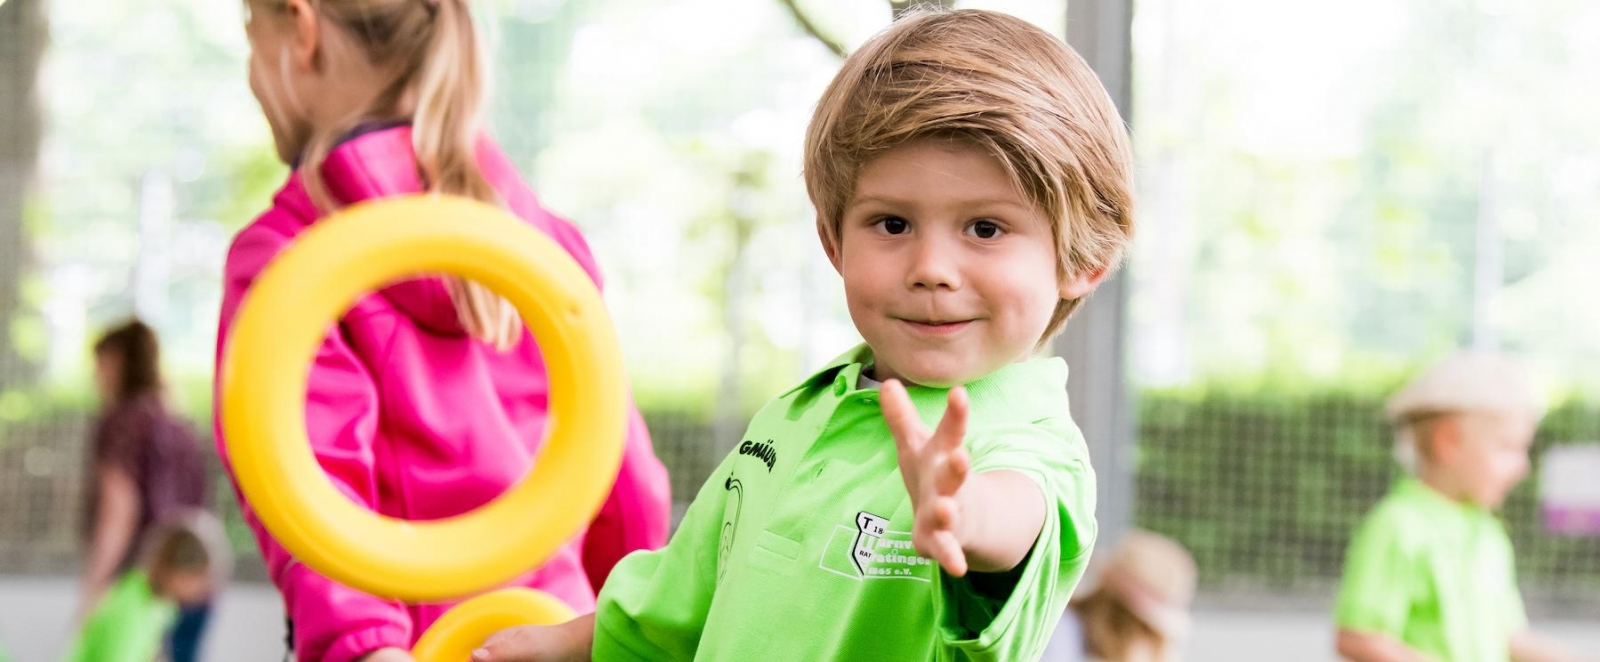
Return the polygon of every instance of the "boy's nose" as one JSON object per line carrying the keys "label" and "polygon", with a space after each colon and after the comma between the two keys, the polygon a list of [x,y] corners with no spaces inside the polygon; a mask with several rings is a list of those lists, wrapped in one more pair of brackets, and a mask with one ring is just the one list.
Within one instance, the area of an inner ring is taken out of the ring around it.
{"label": "boy's nose", "polygon": [[958,265],[949,242],[936,238],[928,238],[916,242],[906,274],[906,284],[909,289],[942,289],[951,290],[958,289],[961,285]]}

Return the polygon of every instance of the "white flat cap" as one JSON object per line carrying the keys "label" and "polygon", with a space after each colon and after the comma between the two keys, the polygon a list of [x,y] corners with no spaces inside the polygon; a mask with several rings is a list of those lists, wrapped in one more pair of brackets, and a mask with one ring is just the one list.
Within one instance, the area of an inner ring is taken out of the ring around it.
{"label": "white flat cap", "polygon": [[1542,416],[1546,408],[1545,400],[1528,368],[1518,358],[1505,354],[1482,352],[1459,352],[1435,364],[1390,398],[1386,407],[1386,416],[1393,423],[1400,423],[1421,415],[1462,411],[1514,412]]}

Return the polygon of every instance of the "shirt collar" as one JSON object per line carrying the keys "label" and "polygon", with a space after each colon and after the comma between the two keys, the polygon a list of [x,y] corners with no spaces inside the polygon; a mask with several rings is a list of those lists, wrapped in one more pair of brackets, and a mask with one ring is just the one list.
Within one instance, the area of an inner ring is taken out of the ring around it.
{"label": "shirt collar", "polygon": [[1478,505],[1456,501],[1439,492],[1415,476],[1405,476],[1396,486],[1395,490],[1409,499],[1441,513],[1450,513],[1457,517],[1471,518],[1494,517],[1488,509]]}
{"label": "shirt collar", "polygon": [[[1065,388],[1068,376],[1068,367],[1063,359],[1056,357],[1040,357],[1009,364],[990,374],[965,384],[974,411],[985,411],[997,407],[1029,420],[1070,416]],[[785,393],[785,397],[806,389],[833,386],[842,376],[846,381],[844,392],[854,391],[857,378],[865,367],[873,363],[872,349],[863,343],[838,356]],[[907,390],[913,402],[925,418],[932,418],[943,411],[949,389],[907,384]]]}

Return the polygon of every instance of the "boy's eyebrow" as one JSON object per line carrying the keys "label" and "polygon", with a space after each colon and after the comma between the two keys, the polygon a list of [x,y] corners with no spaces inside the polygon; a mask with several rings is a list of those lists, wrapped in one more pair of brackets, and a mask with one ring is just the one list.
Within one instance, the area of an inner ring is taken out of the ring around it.
{"label": "boy's eyebrow", "polygon": [[[904,198],[882,195],[860,195],[850,199],[845,207],[852,207],[863,204],[876,203],[894,206],[917,206],[920,202],[920,198]],[[1027,209],[1026,205],[1015,199],[999,198],[981,198],[963,201],[958,206],[963,209],[999,206],[1006,206]]]}
{"label": "boy's eyebrow", "polygon": [[897,198],[872,195],[863,195],[851,198],[847,203],[847,206],[854,206],[862,204],[875,203],[891,205],[903,204],[910,201]]}

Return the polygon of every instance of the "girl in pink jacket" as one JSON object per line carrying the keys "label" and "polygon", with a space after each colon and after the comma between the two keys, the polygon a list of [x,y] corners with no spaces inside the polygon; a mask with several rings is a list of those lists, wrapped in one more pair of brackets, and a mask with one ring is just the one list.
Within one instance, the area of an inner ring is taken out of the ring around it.
{"label": "girl in pink jacket", "polygon": [[[426,191],[466,196],[500,205],[557,241],[600,285],[599,273],[583,237],[572,225],[544,210],[503,153],[480,132],[484,69],[466,0],[247,0],[251,86],[272,129],[279,156],[296,169],[264,214],[238,234],[228,254],[218,351],[220,361],[233,317],[255,278],[299,233],[332,211],[366,200]],[[312,447],[327,475],[348,497],[383,515],[420,521],[454,516],[486,504],[524,476],[532,464],[547,417],[547,377],[538,347],[508,303],[482,287],[450,277],[430,277],[398,283],[360,298],[329,332],[311,364],[305,418]],[[451,604],[411,606],[367,595],[331,581],[294,560],[261,526],[246,502],[243,515],[254,529],[272,579],[282,593],[298,660],[310,662],[382,662],[411,660],[405,651]],[[632,408],[623,462],[614,490],[589,528],[553,555],[542,567],[514,582],[552,593],[580,613],[593,610],[595,592],[615,562],[631,550],[661,546],[667,534],[669,497],[665,471],[655,457],[641,419]]]}

